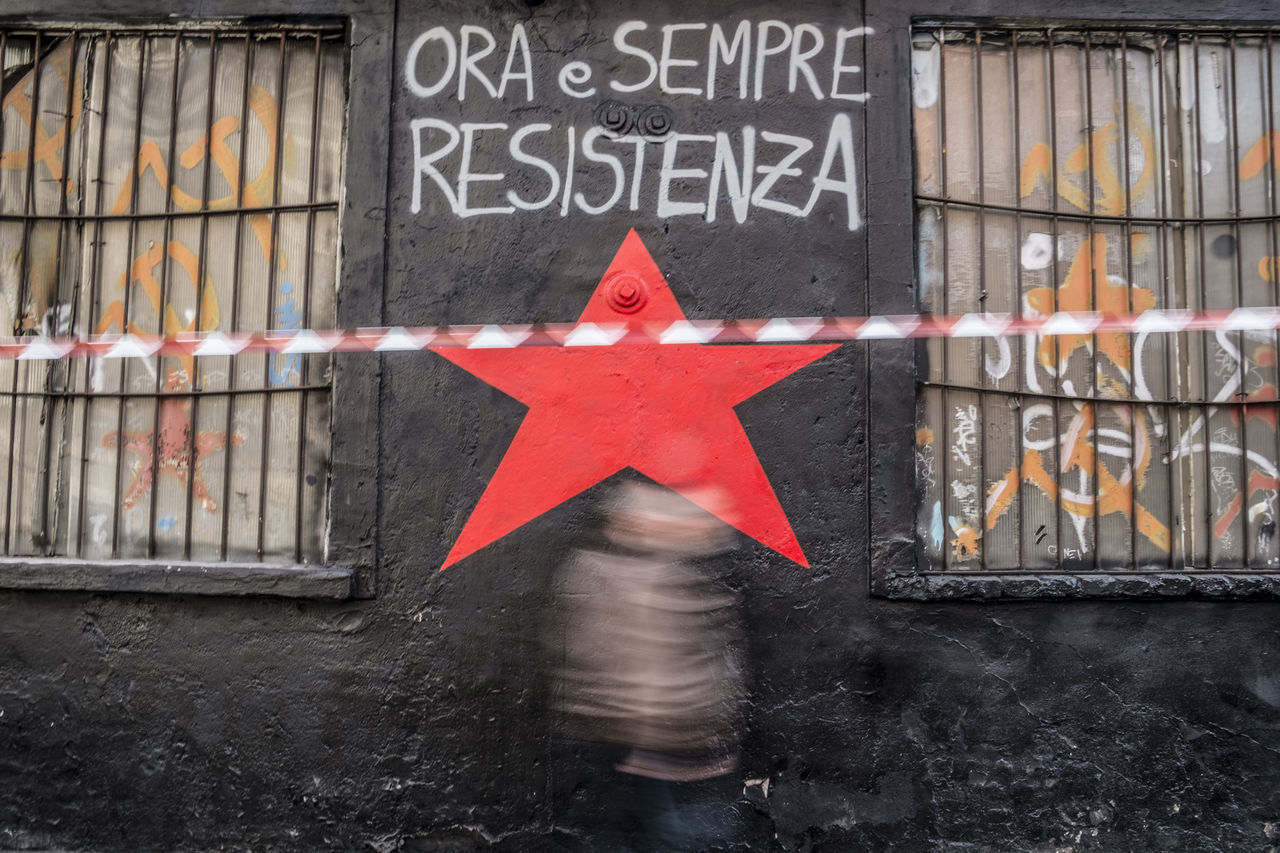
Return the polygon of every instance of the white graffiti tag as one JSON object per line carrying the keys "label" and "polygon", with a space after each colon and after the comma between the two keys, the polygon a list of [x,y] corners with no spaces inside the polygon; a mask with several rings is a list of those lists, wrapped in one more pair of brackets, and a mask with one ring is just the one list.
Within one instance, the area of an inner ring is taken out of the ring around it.
{"label": "white graffiti tag", "polygon": [[966,407],[955,406],[955,425],[952,430],[953,434],[952,450],[953,456],[957,461],[966,466],[972,466],[971,451],[976,444],[978,410],[976,405],[972,404]]}

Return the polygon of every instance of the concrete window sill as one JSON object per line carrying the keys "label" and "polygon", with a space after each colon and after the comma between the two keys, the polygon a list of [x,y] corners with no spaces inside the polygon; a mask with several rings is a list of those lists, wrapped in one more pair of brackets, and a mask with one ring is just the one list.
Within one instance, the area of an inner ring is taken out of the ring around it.
{"label": "concrete window sill", "polygon": [[956,600],[1044,600],[1119,599],[1176,600],[1280,600],[1280,573],[1270,572],[1229,573],[1190,570],[1183,572],[1149,572],[1081,574],[977,573],[873,573],[872,594],[893,599],[923,601]]}
{"label": "concrete window sill", "polygon": [[232,563],[210,563],[171,561],[89,561],[60,558],[0,559],[0,589],[144,593],[221,596],[255,596],[339,600],[353,597],[354,570],[344,567],[300,565],[290,566]]}

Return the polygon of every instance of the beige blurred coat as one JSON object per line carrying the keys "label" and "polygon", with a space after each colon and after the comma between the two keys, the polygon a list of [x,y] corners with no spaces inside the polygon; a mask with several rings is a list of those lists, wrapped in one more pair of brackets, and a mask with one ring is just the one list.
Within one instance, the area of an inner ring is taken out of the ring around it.
{"label": "beige blurred coat", "polygon": [[569,731],[579,737],[665,753],[723,755],[736,749],[739,707],[743,694],[742,640],[734,596],[705,578],[697,568],[673,554],[656,553],[620,554],[585,551],[577,553],[561,572],[557,586],[560,661],[555,671],[557,705],[565,713]]}

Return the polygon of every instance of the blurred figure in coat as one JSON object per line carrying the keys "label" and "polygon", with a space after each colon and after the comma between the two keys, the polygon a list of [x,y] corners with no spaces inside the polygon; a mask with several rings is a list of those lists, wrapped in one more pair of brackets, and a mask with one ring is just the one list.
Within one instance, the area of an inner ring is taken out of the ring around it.
{"label": "blurred figure in coat", "polygon": [[[556,593],[559,641],[556,646],[554,699],[568,736],[613,747],[611,780],[614,790],[615,843],[636,851],[728,850],[740,832],[735,800],[739,714],[744,691],[744,647],[735,595],[708,572],[706,558],[728,551],[734,543],[733,530],[709,512],[668,488],[634,481],[621,486],[607,506],[602,549],[577,551],[557,576]],[[714,491],[692,492],[703,506],[719,506]]]}

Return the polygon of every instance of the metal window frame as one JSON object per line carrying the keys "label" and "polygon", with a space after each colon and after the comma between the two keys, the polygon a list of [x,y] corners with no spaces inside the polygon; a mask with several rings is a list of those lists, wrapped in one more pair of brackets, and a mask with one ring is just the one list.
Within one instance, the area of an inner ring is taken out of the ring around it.
{"label": "metal window frame", "polygon": [[[4,9],[3,24],[16,26],[68,28],[76,23],[94,29],[145,27],[149,30],[226,27],[269,31],[272,27],[341,22],[346,32],[346,113],[340,202],[336,318],[339,328],[381,325],[383,318],[390,104],[393,4],[390,0],[323,0],[308,4],[304,15],[290,0],[181,0],[170,5],[167,16],[158,20],[154,4],[125,0],[115,3],[108,14],[86,0],[18,0]],[[381,436],[379,356],[334,358],[331,395],[330,464],[325,559],[321,566],[160,560],[87,560],[64,558],[5,558],[0,561],[0,589],[293,597],[332,599],[368,598],[375,595],[378,558],[378,460]]]}
{"label": "metal window frame", "polygon": [[[930,571],[919,552],[915,527],[922,490],[918,487],[915,456],[916,397],[920,380],[915,343],[881,342],[869,347],[865,364],[868,487],[865,520],[868,590],[873,596],[910,601],[1128,599],[1280,600],[1280,573],[1256,571],[1062,572]],[[866,0],[866,23],[878,36],[865,41],[864,72],[874,96],[867,102],[865,153],[868,168],[880,177],[867,181],[868,222],[864,236],[868,269],[867,314],[917,313],[919,309],[915,230],[915,167],[910,70],[912,26],[950,24],[966,27],[1016,25],[1169,29],[1180,26],[1198,30],[1275,26],[1275,20],[1259,1],[1233,0],[1218,4],[1187,3],[1172,17],[1167,3],[1137,0],[1119,11],[1113,3],[1085,0],[1072,8],[1070,20],[1063,20],[1061,7],[1044,0],[977,0],[960,7],[934,0]],[[872,376],[911,376],[913,382],[872,382]]]}

